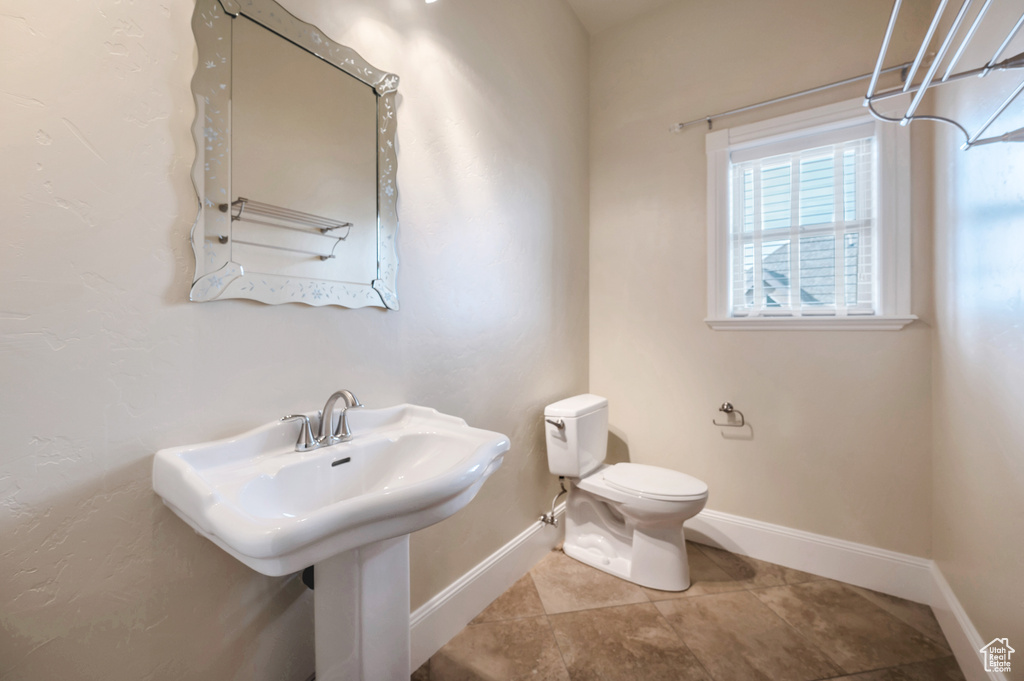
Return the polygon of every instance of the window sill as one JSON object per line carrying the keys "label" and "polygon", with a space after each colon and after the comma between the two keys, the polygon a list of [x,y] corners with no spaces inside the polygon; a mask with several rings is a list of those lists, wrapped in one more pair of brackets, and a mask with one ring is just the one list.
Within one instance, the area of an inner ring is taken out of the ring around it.
{"label": "window sill", "polygon": [[898,331],[919,318],[915,315],[903,316],[864,316],[835,317],[821,316],[796,317],[708,318],[704,320],[712,330],[747,331],[755,330],[782,331],[833,331],[837,330],[856,331]]}

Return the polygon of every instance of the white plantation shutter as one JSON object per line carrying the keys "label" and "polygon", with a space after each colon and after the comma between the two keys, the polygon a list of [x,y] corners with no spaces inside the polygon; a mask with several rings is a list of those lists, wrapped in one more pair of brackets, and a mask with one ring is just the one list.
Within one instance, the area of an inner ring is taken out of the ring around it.
{"label": "white plantation shutter", "polygon": [[732,317],[875,315],[876,311],[875,240],[876,214],[874,197],[876,145],[871,126],[856,126],[819,135],[791,138],[730,153],[729,206],[729,305]]}
{"label": "white plantation shutter", "polygon": [[[707,182],[708,274],[706,323],[713,330],[815,331],[820,330],[898,330],[917,319],[911,312],[911,180],[910,133],[907,127],[884,124],[867,113],[860,98],[706,133]],[[880,114],[891,118],[902,113],[895,103]]]}

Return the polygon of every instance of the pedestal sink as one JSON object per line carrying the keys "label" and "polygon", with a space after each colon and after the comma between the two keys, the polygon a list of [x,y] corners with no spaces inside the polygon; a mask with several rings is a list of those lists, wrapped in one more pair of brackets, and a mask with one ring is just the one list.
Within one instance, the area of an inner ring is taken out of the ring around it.
{"label": "pedestal sink", "polygon": [[[296,422],[272,422],[233,438],[161,450],[154,457],[153,486],[166,505],[193,528],[252,569],[269,576],[283,576],[313,565],[317,681],[386,681],[409,677],[409,533],[443,520],[468,504],[501,461],[511,443],[503,434],[469,427],[464,420],[423,407],[406,404],[388,408],[349,410],[353,440],[305,452],[295,451],[300,425]],[[309,413],[315,424],[319,413]]]}

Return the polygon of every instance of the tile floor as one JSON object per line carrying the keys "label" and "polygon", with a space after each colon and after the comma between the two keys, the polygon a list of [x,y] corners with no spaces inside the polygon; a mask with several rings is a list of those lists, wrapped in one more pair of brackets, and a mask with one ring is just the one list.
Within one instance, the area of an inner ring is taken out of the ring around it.
{"label": "tile floor", "polygon": [[689,681],[807,681],[826,678],[854,681],[964,681],[962,674],[929,607],[702,545],[688,543],[692,587],[681,593],[663,592],[639,587],[582,564],[554,550],[411,676],[413,681],[583,681],[655,681],[666,679]]}

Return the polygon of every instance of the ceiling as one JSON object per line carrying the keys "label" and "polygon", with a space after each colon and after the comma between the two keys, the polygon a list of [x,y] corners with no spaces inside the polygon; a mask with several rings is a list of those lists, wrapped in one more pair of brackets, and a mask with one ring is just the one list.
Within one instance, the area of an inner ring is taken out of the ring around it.
{"label": "ceiling", "polygon": [[595,35],[615,25],[628,21],[634,17],[667,3],[672,0],[567,0],[589,33]]}

